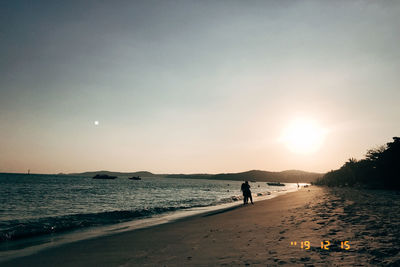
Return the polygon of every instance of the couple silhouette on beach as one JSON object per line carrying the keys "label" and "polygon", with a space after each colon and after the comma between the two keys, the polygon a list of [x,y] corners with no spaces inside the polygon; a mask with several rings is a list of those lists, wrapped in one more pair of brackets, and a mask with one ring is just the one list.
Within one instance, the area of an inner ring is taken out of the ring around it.
{"label": "couple silhouette on beach", "polygon": [[249,183],[247,182],[249,181],[245,181],[241,186],[241,190],[243,193],[243,198],[244,204],[248,204],[248,201],[250,197],[251,204],[254,204],[253,201],[251,192]]}

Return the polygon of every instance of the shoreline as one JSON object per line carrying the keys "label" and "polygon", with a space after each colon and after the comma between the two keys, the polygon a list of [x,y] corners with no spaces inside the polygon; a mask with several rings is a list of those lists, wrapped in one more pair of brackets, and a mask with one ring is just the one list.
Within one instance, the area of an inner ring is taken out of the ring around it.
{"label": "shoreline", "polygon": [[[69,250],[70,247],[80,247],[85,246],[86,243],[101,243],[105,240],[117,238],[116,239],[122,238],[127,235],[134,235],[138,233],[158,231],[165,228],[175,228],[175,226],[186,223],[209,218],[213,218],[217,216],[225,215],[238,210],[255,207],[262,203],[275,200],[297,192],[298,191],[293,192],[280,192],[275,196],[265,196],[268,198],[260,200],[255,197],[255,204],[253,205],[249,204],[244,206],[242,202],[229,203],[231,207],[221,208],[216,208],[212,210],[205,211],[188,216],[183,216],[179,218],[171,220],[167,222],[129,230],[121,232],[116,232],[105,235],[97,236],[86,239],[70,242],[55,246],[49,247],[28,255],[3,261],[1,265],[8,266],[16,266],[14,265],[20,266],[20,261],[27,261],[30,263],[25,263],[31,265],[47,265],[41,261],[35,264],[35,259],[43,258],[42,254],[47,256],[53,255],[54,251],[58,251],[62,254],[64,254],[64,249]],[[66,263],[57,261],[56,265],[70,266],[71,265],[81,264],[77,262],[73,263]],[[75,259],[79,261],[80,256]],[[71,260],[71,255],[67,257]],[[59,259],[58,255],[55,259]],[[87,263],[82,265],[91,264],[86,262]],[[54,264],[52,262],[49,266]]]}
{"label": "shoreline", "polygon": [[[292,193],[288,193],[272,199],[258,202],[253,205],[242,205],[234,209],[195,216],[160,225],[80,241],[44,250],[35,254],[2,263],[3,266],[91,266],[95,265],[110,266],[273,266],[281,265],[294,266],[398,266],[400,262],[400,219],[398,215],[400,211],[400,196],[397,192],[359,190],[340,188],[334,189],[312,186]],[[331,241],[327,250],[320,248],[320,242]],[[348,241],[349,249],[339,247],[341,241]],[[301,248],[299,243],[309,241],[309,249]]]}
{"label": "shoreline", "polygon": [[[0,249],[0,263],[28,256],[50,249],[65,245],[71,243],[83,241],[95,238],[99,238],[132,231],[154,227],[164,224],[174,223],[183,220],[189,219],[198,216],[209,216],[213,214],[221,213],[238,208],[244,204],[240,198],[238,201],[224,203],[212,206],[198,207],[155,215],[150,217],[141,218],[129,221],[114,224],[92,227],[65,232],[32,237],[25,239],[12,241],[8,244],[2,244],[2,252]],[[271,194],[259,196],[253,195],[254,202],[259,202],[275,198],[285,194],[297,191],[298,190],[293,188],[290,190],[280,191],[276,191]],[[5,249],[10,247],[11,249]]]}

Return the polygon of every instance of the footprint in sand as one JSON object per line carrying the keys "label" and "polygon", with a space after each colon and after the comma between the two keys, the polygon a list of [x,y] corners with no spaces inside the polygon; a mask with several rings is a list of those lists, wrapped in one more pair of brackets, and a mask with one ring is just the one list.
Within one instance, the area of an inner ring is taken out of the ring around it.
{"label": "footprint in sand", "polygon": [[307,261],[308,261],[312,258],[308,257],[304,257],[300,258],[300,261],[304,262]]}

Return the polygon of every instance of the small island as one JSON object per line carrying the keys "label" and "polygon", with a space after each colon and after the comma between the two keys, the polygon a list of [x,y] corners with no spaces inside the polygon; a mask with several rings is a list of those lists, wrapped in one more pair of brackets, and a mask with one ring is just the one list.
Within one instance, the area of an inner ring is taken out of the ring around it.
{"label": "small island", "polygon": [[267,182],[267,185],[272,186],[285,186],[285,184],[284,183],[276,182]]}
{"label": "small island", "polygon": [[98,174],[94,176],[93,179],[115,179],[118,177],[114,176],[105,175]]}

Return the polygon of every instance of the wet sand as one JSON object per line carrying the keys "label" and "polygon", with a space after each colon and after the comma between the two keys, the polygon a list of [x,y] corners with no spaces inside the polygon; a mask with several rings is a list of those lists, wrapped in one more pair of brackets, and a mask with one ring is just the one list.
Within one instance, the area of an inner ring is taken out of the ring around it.
{"label": "wet sand", "polygon": [[[227,211],[201,215],[154,227],[76,242],[45,250],[33,255],[2,263],[3,266],[281,266],[400,266],[400,194],[395,192],[346,189],[341,188],[333,189],[312,186],[293,193],[289,193],[273,199],[258,202]],[[301,241],[310,241],[310,249],[301,249]],[[321,249],[321,242],[330,241],[329,250]],[[348,241],[350,249],[341,248],[341,241]]]}

